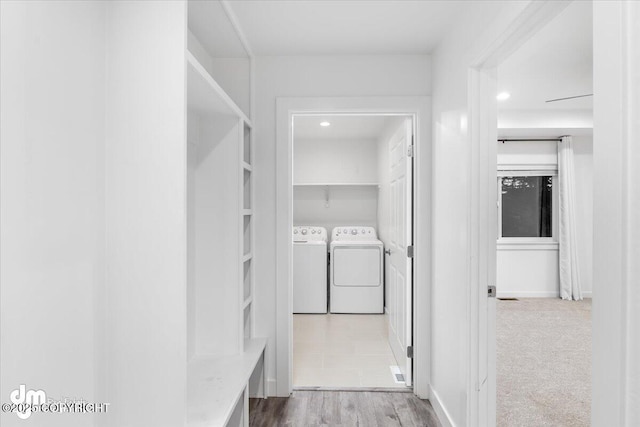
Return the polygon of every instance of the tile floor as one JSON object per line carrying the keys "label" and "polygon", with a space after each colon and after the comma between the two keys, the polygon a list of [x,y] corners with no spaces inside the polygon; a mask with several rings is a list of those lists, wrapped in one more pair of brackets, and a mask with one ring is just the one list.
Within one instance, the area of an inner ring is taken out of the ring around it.
{"label": "tile floor", "polygon": [[385,315],[355,315],[333,314],[322,315],[308,314],[295,314],[293,325],[294,342],[293,347],[293,387],[383,387],[404,388],[405,384],[399,384],[394,381],[389,366],[397,364],[388,343],[387,319]]}

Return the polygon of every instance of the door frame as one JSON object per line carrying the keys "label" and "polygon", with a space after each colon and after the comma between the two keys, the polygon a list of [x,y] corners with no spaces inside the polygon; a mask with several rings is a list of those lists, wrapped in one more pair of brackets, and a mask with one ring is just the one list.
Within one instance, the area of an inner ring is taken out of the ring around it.
{"label": "door frame", "polygon": [[427,96],[409,97],[281,98],[276,99],[276,385],[275,396],[288,397],[293,389],[292,378],[293,362],[292,257],[293,195],[293,116],[298,115],[404,115],[413,117],[415,154],[413,181],[414,188],[413,223],[414,247],[413,308],[414,392],[419,398],[429,398],[431,351],[430,299],[432,278],[431,261],[431,240],[432,220],[431,197],[432,189],[431,98]]}
{"label": "door frame", "polygon": [[495,183],[497,171],[497,101],[495,96],[497,92],[497,66],[505,60],[568,6],[573,0],[544,0],[529,3],[494,41],[468,65],[468,115],[470,147],[470,167],[469,186],[471,196],[469,202],[470,249],[469,270],[469,314],[468,318],[469,342],[469,364],[467,385],[469,398],[467,404],[468,425],[485,426],[496,426],[496,299],[487,297],[487,287],[496,284],[497,190]]}

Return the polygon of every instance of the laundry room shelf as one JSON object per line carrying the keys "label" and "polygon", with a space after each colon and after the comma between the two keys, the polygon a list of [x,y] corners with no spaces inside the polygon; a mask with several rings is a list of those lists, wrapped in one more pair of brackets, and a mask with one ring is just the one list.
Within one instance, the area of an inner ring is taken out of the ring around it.
{"label": "laundry room shelf", "polygon": [[248,216],[253,215],[253,210],[251,209],[243,209],[243,214],[244,216]]}
{"label": "laundry room shelf", "polygon": [[252,259],[253,256],[251,252],[249,253],[244,255],[243,258],[243,262],[246,262]]}
{"label": "laundry room shelf", "polygon": [[377,186],[380,184],[378,183],[294,183],[293,186],[296,187],[309,187],[330,186]]}
{"label": "laundry room shelf", "polygon": [[250,378],[264,354],[266,343],[266,338],[253,338],[245,341],[245,351],[237,355],[212,357],[196,357],[189,362],[187,368],[188,383],[187,392],[187,426],[194,427],[223,426],[227,424],[238,401],[242,397]]}
{"label": "laundry room shelf", "polygon": [[241,163],[243,164],[243,168],[248,171],[251,172],[252,170],[252,166],[248,163],[244,161]]}
{"label": "laundry room shelf", "polygon": [[200,63],[191,52],[187,51],[187,103],[188,109],[204,116],[224,115],[242,118],[248,126],[251,126],[250,122],[246,116],[231,98],[213,78]]}

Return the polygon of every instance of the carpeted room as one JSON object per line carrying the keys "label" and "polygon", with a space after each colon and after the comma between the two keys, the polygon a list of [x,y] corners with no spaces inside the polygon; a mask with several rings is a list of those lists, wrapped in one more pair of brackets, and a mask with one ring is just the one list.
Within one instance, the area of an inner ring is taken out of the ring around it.
{"label": "carpeted room", "polygon": [[527,298],[529,299],[497,300],[497,426],[590,426],[591,404],[591,298],[579,301],[545,298]]}

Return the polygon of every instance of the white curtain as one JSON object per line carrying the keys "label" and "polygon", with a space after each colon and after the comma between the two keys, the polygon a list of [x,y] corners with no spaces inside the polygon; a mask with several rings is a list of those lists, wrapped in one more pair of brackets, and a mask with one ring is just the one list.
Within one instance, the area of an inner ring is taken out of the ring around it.
{"label": "white curtain", "polygon": [[558,176],[559,198],[559,266],[561,298],[569,300],[583,300],[578,269],[578,249],[576,227],[576,207],[575,190],[576,186],[575,177],[573,144],[571,136],[565,136],[558,144]]}

